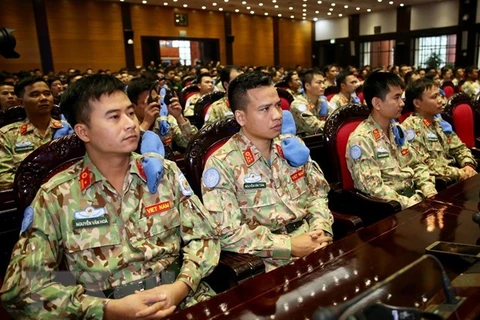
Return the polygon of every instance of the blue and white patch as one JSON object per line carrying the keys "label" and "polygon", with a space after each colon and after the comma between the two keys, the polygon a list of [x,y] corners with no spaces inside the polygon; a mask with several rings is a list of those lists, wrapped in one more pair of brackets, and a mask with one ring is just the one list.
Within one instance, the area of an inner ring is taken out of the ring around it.
{"label": "blue and white patch", "polygon": [[301,112],[305,112],[307,110],[307,106],[305,104],[301,104],[297,106],[297,109]]}
{"label": "blue and white patch", "polygon": [[232,111],[226,111],[225,113],[224,111],[224,115],[225,117],[232,116],[234,115]]}
{"label": "blue and white patch", "polygon": [[185,196],[191,196],[193,195],[193,191],[190,186],[188,182],[183,173],[180,173],[178,178],[179,182],[180,189],[184,197]]}
{"label": "blue and white patch", "polygon": [[15,147],[20,148],[24,147],[28,147],[32,145],[32,142],[31,141],[23,140],[25,141],[17,142],[15,145]]}
{"label": "blue and white patch", "polygon": [[262,178],[260,174],[257,174],[253,173],[245,177],[244,180],[245,183],[253,183],[260,182]]}
{"label": "blue and white patch", "polygon": [[362,149],[357,145],[353,145],[350,149],[350,155],[352,159],[356,160],[360,158],[362,154]]}
{"label": "blue and white patch", "polygon": [[211,114],[207,113],[204,118],[204,121],[207,122],[210,117],[210,115]]}
{"label": "blue and white patch", "polygon": [[438,141],[438,139],[437,135],[431,132],[427,132],[427,134],[426,134],[429,141]]}
{"label": "blue and white patch", "polygon": [[210,188],[215,188],[218,184],[220,181],[220,175],[219,171],[215,168],[210,168],[206,170],[203,175],[203,182],[205,187]]}
{"label": "blue and white patch", "polygon": [[412,141],[416,136],[415,131],[412,129],[408,129],[407,132],[407,139],[408,141]]}
{"label": "blue and white patch", "polygon": [[102,217],[106,214],[106,211],[104,207],[99,208],[95,208],[92,206],[87,206],[84,210],[76,211],[74,214],[74,218],[78,220],[79,219],[86,219]]}
{"label": "blue and white patch", "polygon": [[29,206],[25,209],[24,213],[24,217],[22,221],[20,234],[26,231],[31,225],[33,221],[34,215],[34,209],[30,206]]}

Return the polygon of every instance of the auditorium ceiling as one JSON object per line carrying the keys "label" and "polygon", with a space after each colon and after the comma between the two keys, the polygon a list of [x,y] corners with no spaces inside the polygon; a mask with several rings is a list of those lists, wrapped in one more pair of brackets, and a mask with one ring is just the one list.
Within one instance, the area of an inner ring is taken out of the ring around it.
{"label": "auditorium ceiling", "polygon": [[[204,0],[123,0],[132,4],[157,5],[191,9],[231,12],[236,12],[245,14],[249,14],[297,19],[303,19],[314,21],[321,19],[337,18],[355,14],[362,14],[370,12],[376,12],[395,8],[400,6],[417,5],[442,1],[440,0],[344,0],[340,1],[308,0]],[[122,0],[99,0],[97,1],[113,1],[117,2]]]}

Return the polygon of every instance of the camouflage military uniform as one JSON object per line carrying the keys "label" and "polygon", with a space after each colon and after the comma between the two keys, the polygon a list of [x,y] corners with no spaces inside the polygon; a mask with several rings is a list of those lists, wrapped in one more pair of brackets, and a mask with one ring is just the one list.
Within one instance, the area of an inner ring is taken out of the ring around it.
{"label": "camouflage military uniform", "polygon": [[167,121],[170,125],[170,129],[168,131],[165,135],[160,135],[159,124],[160,117],[158,117],[154,123],[153,131],[159,135],[164,145],[171,147],[172,143],[172,138],[178,146],[185,149],[189,142],[198,131],[198,129],[190,123],[188,119],[185,119],[186,123],[179,125],[177,121],[170,113],[167,117]]}
{"label": "camouflage military uniform", "polygon": [[443,132],[438,119],[434,119],[432,123],[419,114],[415,113],[402,122],[402,126],[406,128],[408,133],[407,135],[411,144],[416,150],[419,157],[429,168],[431,175],[438,176],[444,176],[459,180],[460,176],[460,168],[466,165],[470,165],[476,169],[477,163],[469,150],[454,132],[447,134]]}
{"label": "camouflage military uniform", "polygon": [[196,93],[193,95],[186,101],[184,111],[184,116],[192,116],[194,115],[194,111],[195,105],[197,102],[202,96],[200,93]]}
{"label": "camouflage military uniform", "polygon": [[[132,153],[129,171],[126,176],[122,194],[118,193],[93,164],[88,156],[54,177],[42,186],[32,204],[31,226],[24,227],[27,214],[23,220],[21,237],[14,249],[1,292],[1,298],[5,306],[13,316],[49,319],[84,318],[88,319],[95,318],[102,319],[105,299],[86,294],[84,289],[94,292],[100,291],[158,274],[164,270],[183,252],[183,264],[176,279],[182,281],[192,289],[186,300],[186,306],[207,299],[215,293],[200,280],[209,273],[218,262],[220,249],[219,240],[215,238],[209,215],[192,191],[183,175],[172,161],[164,160],[164,173],[157,193],[151,195],[147,186],[140,155]],[[68,286],[61,284],[52,279],[62,260],[76,279],[77,284]],[[185,245],[181,249],[181,239]]]}
{"label": "camouflage military uniform", "polygon": [[[319,112],[321,108],[321,100],[319,99],[316,105],[312,105],[306,95],[302,95],[295,98],[290,107],[290,110],[295,120],[297,130],[297,134],[309,135],[317,133],[322,132],[325,124],[325,117],[320,116]],[[329,111],[330,113],[333,109],[329,103]]]}
{"label": "camouflage military uniform", "polygon": [[229,106],[228,102],[227,97],[223,97],[223,98],[218,100],[213,103],[212,104],[208,110],[205,115],[204,121],[205,121],[204,125],[208,124],[209,123],[215,122],[215,121],[226,117],[233,116],[233,113]]}
{"label": "camouflage military uniform", "polygon": [[331,104],[335,106],[335,108],[339,108],[344,106],[352,102],[352,98],[349,99],[344,95],[340,92],[340,93],[335,94],[330,101],[330,105]]}
{"label": "camouflage military uniform", "polygon": [[55,130],[63,127],[61,121],[51,119],[49,127],[43,136],[35,126],[27,118],[23,121],[16,122],[0,128],[0,189],[12,188],[14,179],[17,168],[24,159],[34,150],[42,145],[51,141],[55,132]]}
{"label": "camouflage military uniform", "polygon": [[302,96],[302,93],[298,91],[293,91],[292,89],[288,88],[285,90],[288,92],[295,98],[299,96]]}
{"label": "camouflage military uniform", "polygon": [[473,96],[480,92],[480,85],[479,81],[471,81],[467,80],[466,82],[462,84],[461,89],[462,91],[471,96]]}
{"label": "camouflage military uniform", "polygon": [[433,176],[429,175],[427,166],[420,162],[415,151],[406,140],[403,146],[398,146],[394,139],[392,128],[390,126],[390,141],[371,116],[362,122],[350,136],[347,145],[346,156],[347,164],[356,188],[370,195],[387,200],[394,200],[399,202],[403,209],[413,205],[428,197],[436,194]]}
{"label": "camouflage military uniform", "polygon": [[[222,250],[253,254],[262,257],[266,265],[267,271],[289,262],[291,257],[291,238],[310,231],[321,229],[331,234],[333,218],[328,208],[327,197],[329,186],[317,164],[311,160],[301,167],[291,167],[283,157],[280,139],[275,139],[272,145],[270,165],[254,145],[241,132],[236,134],[207,160],[202,181],[203,202],[214,218],[217,227],[222,233],[221,242]],[[214,185],[208,170],[217,172],[218,182]],[[294,230],[285,227],[293,222],[298,222],[298,228]]]}

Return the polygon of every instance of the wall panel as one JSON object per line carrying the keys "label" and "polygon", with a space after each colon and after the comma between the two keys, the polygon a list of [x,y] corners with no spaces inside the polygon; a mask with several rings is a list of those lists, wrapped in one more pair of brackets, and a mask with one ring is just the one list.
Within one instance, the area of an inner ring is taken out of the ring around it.
{"label": "wall panel", "polygon": [[411,30],[415,30],[437,28],[456,26],[458,23],[459,9],[459,5],[458,1],[443,1],[441,2],[428,4],[415,6],[412,6],[411,13]]}
{"label": "wall panel", "polygon": [[397,20],[397,12],[394,8],[394,10],[387,10],[369,13],[360,15],[360,28],[359,35],[361,36],[374,34],[374,27],[379,26],[381,27],[381,33],[389,33],[396,32]]}
{"label": "wall panel", "polygon": [[279,64],[285,67],[292,67],[298,64],[304,67],[308,67],[311,66],[312,45],[313,41],[312,36],[312,22],[288,19],[279,19]]}
{"label": "wall panel", "polygon": [[241,65],[274,65],[273,29],[273,22],[271,17],[265,17],[253,15],[237,14],[232,14],[232,31],[235,38],[233,45],[233,58],[234,64]]}
{"label": "wall panel", "polygon": [[0,71],[17,72],[21,70],[28,70],[37,68],[41,68],[41,60],[33,11],[32,0],[0,0],[0,27],[8,27],[16,30],[13,33],[17,42],[15,51],[22,56],[18,59],[6,59],[0,56]]}
{"label": "wall panel", "polygon": [[315,23],[315,40],[317,41],[335,39],[344,38],[348,38],[348,17],[343,18],[329,19],[325,20],[321,20]]}

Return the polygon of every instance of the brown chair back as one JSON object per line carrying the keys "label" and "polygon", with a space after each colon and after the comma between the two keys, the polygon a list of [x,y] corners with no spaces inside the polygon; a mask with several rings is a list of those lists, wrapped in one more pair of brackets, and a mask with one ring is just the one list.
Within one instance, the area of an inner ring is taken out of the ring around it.
{"label": "brown chair back", "polygon": [[475,147],[475,115],[472,98],[467,94],[463,92],[459,92],[451,97],[448,101],[444,111],[444,119],[451,123],[457,135],[467,147],[471,148]]}
{"label": "brown chair back", "polygon": [[[27,116],[25,110],[22,106],[16,106],[11,108],[3,110],[0,113],[0,128],[9,124],[15,123],[16,122],[25,120]],[[59,120],[60,120],[60,110],[59,106],[55,105],[53,106],[51,113],[53,118]]]}
{"label": "brown chair back", "polygon": [[200,91],[199,87],[197,85],[193,84],[183,88],[180,93],[179,96],[179,101],[183,108],[184,108],[187,100],[196,93]]}
{"label": "brown chair back", "polygon": [[194,121],[197,128],[202,128],[203,125],[205,121],[205,116],[208,109],[215,101],[219,100],[225,96],[225,92],[217,91],[206,94],[199,99],[195,105],[194,110]]}
{"label": "brown chair back", "polygon": [[276,89],[281,101],[281,106],[282,110],[290,110],[290,106],[294,99],[293,95],[285,89],[278,87]]}

